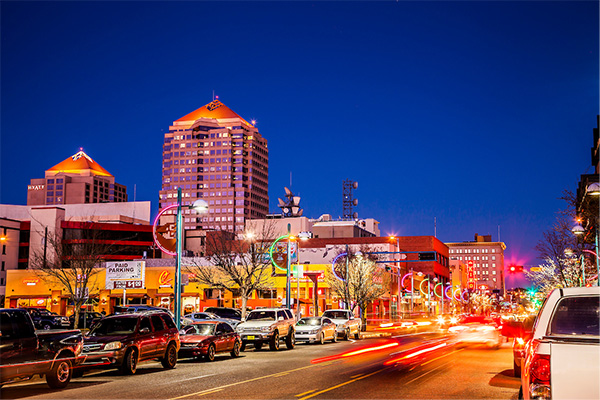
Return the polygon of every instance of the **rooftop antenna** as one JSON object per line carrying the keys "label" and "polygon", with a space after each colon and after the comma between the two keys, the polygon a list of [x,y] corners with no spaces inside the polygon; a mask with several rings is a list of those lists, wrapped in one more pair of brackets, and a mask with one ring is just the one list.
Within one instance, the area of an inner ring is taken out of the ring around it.
{"label": "rooftop antenna", "polygon": [[353,207],[358,205],[358,199],[353,199],[353,189],[358,189],[358,182],[350,180],[343,180],[343,220],[350,220],[358,218],[358,213],[353,212]]}
{"label": "rooftop antenna", "polygon": [[212,93],[213,91],[212,95],[213,93],[212,97],[212,101],[216,100],[215,99],[215,92],[213,89]]}
{"label": "rooftop antenna", "polygon": [[437,237],[437,217],[434,217],[434,237],[438,238]]}

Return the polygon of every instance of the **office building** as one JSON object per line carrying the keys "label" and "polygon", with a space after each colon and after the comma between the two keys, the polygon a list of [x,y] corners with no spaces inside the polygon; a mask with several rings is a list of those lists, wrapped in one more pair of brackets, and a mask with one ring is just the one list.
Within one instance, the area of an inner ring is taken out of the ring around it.
{"label": "office building", "polygon": [[162,189],[159,194],[159,205],[161,209],[177,203],[177,189],[182,188],[182,205],[189,205],[199,198],[204,199],[209,205],[208,213],[201,216],[185,206],[183,212],[185,230],[210,230],[243,231],[247,219],[265,218],[269,210],[268,189],[268,157],[267,140],[263,138],[256,127],[237,114],[217,99],[174,121],[164,136],[162,175]]}

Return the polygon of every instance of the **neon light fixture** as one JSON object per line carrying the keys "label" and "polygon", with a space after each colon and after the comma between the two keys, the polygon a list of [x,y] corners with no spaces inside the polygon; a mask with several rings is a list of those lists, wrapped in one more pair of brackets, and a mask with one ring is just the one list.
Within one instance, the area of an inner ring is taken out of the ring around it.
{"label": "neon light fixture", "polygon": [[423,295],[428,295],[428,293],[424,292],[422,287],[423,283],[428,282],[429,280],[429,278],[425,278],[427,279],[422,280],[420,286],[419,285],[420,290]]}
{"label": "neon light fixture", "polygon": [[332,264],[332,271],[334,275],[337,279],[341,281],[345,281],[346,280],[338,276],[335,270],[335,265],[338,259],[342,257],[343,256],[347,256],[347,253],[340,253],[333,259]]}
{"label": "neon light fixture", "polygon": [[273,261],[273,250],[276,244],[276,243],[285,238],[287,238],[291,235],[285,234],[276,239],[270,247],[268,251],[272,264],[272,265],[278,269],[285,271],[287,271],[287,268],[282,268]]}
{"label": "neon light fixture", "polygon": [[173,204],[164,208],[156,217],[153,224],[153,236],[154,242],[162,252],[172,256],[176,256],[178,254],[177,253],[167,249],[162,246],[159,242],[157,238],[157,231],[156,233],[158,223],[161,216],[167,211],[172,209],[176,209],[178,206],[177,204]]}
{"label": "neon light fixture", "polygon": [[[403,288],[407,288],[406,287],[404,283],[405,279],[409,276],[411,276],[414,274],[411,272],[406,274],[405,274],[401,280],[401,285]],[[411,286],[411,290],[413,289]]]}

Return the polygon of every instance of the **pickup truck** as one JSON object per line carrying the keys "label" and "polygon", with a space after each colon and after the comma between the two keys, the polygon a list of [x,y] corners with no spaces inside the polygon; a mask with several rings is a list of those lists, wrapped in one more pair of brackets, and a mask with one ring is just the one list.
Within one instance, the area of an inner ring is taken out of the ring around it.
{"label": "pickup truck", "polygon": [[291,310],[284,308],[261,308],[263,309],[252,310],[244,321],[237,325],[236,330],[239,334],[242,340],[241,351],[245,350],[246,345],[250,343],[254,345],[255,350],[260,350],[264,343],[268,343],[270,350],[279,350],[279,341],[285,339],[287,349],[293,349],[295,344],[295,319]]}
{"label": "pickup truck", "polygon": [[328,310],[323,313],[323,317],[329,318],[336,324],[337,328],[337,334],[345,340],[349,340],[352,333],[357,341],[360,338],[361,324],[362,326],[361,319],[354,316],[350,310],[332,309],[333,310]]}
{"label": "pickup truck", "polygon": [[600,375],[600,287],[582,287],[554,289],[547,297],[534,323],[530,339],[526,343],[522,368],[519,399],[600,399],[600,387],[598,379]]}
{"label": "pickup truck", "polygon": [[63,388],[67,386],[72,376],[73,367],[82,361],[83,338],[80,330],[52,330],[36,331],[32,319],[27,311],[23,309],[0,309],[0,386],[9,383],[30,379],[35,375],[45,375],[48,386],[52,388]]}

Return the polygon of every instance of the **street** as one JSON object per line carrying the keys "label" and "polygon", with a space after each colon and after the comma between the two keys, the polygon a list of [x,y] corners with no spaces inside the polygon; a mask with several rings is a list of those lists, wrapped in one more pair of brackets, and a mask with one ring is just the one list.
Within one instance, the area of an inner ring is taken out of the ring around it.
{"label": "street", "polygon": [[297,344],[295,349],[273,352],[266,350],[256,351],[250,347],[236,360],[227,355],[218,355],[213,363],[181,358],[174,370],[163,370],[160,364],[154,362],[141,364],[134,376],[121,376],[116,370],[90,371],[81,378],[73,379],[67,388],[59,391],[50,390],[42,379],[7,386],[2,389],[2,399],[34,398],[39,399],[190,399],[200,398],[213,399],[431,399],[517,399],[520,381],[512,376],[512,352],[510,342],[504,344],[497,350],[482,348],[458,348],[444,338],[434,335],[414,335],[392,338],[374,338],[320,345]]}

